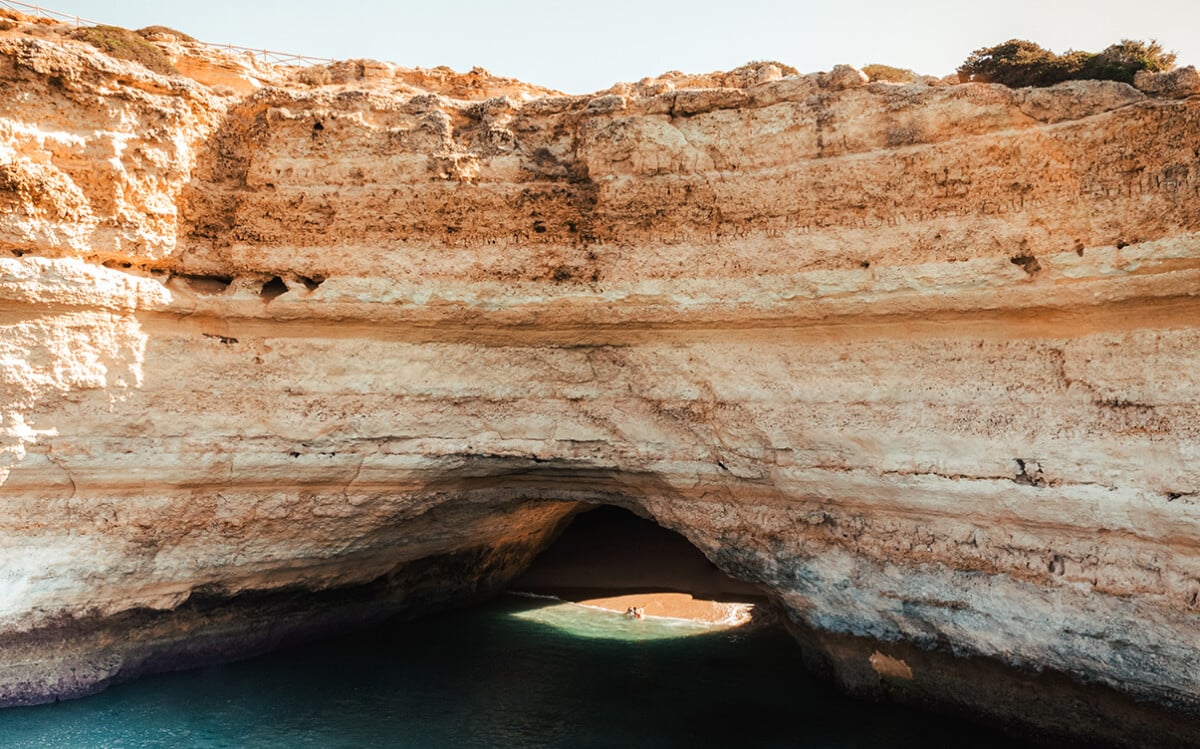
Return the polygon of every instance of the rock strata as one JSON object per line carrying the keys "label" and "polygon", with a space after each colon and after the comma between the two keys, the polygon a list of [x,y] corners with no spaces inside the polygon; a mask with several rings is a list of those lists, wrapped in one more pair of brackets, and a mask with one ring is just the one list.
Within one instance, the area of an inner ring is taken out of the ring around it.
{"label": "rock strata", "polygon": [[619,504],[682,534],[729,574],[757,584],[782,607],[813,664],[848,691],[967,712],[1050,734],[1129,745],[1200,746],[1200,333],[1200,103],[1187,77],[1016,90],[990,85],[867,84],[857,70],[784,77],[777,68],[708,76],[670,75],[573,97],[475,72],[416,71],[360,61],[307,71],[263,65],[176,40],[158,42],[186,75],[162,76],[15,16],[0,36],[0,601],[0,702],[22,704],[83,694],[139,673],[228,658],[356,622],[475,599],[504,587],[585,503]]}

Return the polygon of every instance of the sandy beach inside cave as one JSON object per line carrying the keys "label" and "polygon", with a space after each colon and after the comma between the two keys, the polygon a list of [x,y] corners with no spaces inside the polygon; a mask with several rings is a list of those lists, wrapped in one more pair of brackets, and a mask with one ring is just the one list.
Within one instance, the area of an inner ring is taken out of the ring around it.
{"label": "sandy beach inside cave", "polygon": [[759,588],[726,576],[685,539],[637,516],[608,507],[581,515],[545,553],[512,586],[513,592],[526,592],[620,612],[633,607],[642,608],[646,617],[666,617],[719,625],[738,626],[763,619],[767,611],[766,600]]}
{"label": "sandy beach inside cave", "polygon": [[742,626],[762,616],[755,613],[756,604],[752,602],[720,601],[694,597],[690,594],[669,592],[655,593],[646,592],[578,599],[562,596],[556,596],[583,605],[592,606],[618,612],[625,612],[633,607],[640,608],[645,616],[678,619],[715,625]]}

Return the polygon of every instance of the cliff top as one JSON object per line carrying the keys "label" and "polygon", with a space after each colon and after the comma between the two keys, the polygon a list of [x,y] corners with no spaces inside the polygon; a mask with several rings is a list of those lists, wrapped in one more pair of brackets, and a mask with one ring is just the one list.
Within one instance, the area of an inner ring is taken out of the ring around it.
{"label": "cliff top", "polygon": [[[183,76],[199,82],[221,96],[243,96],[271,86],[314,88],[349,86],[359,90],[366,88],[397,95],[433,94],[463,101],[481,101],[502,97],[518,101],[565,95],[560,91],[493,74],[480,67],[461,73],[448,67],[414,68],[368,59],[333,61],[310,65],[272,62],[273,53],[223,47],[198,41],[182,33],[162,26],[133,31],[111,26],[79,26],[0,7],[0,36],[51,40],[57,43],[84,46],[115,58],[130,61],[159,74]],[[830,72],[803,74],[780,62],[755,61],[732,70],[697,74],[671,71],[634,82],[622,82],[585,97],[612,95],[631,97],[651,97],[672,91],[712,89],[747,89],[787,78],[805,79],[820,88],[844,89],[866,83],[869,76],[848,65],[838,65]],[[1200,93],[1200,74],[1190,67],[1166,73],[1140,74],[1135,86],[1148,94],[1178,97]],[[882,83],[886,85],[946,86],[960,85],[954,75],[941,78],[917,75],[910,84]],[[296,56],[295,63],[317,59]]]}

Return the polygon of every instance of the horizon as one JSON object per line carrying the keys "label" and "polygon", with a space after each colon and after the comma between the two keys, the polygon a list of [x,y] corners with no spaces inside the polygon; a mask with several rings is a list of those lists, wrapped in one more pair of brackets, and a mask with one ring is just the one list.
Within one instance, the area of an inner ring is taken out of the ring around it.
{"label": "horizon", "polygon": [[1178,55],[1178,66],[1195,65],[1200,44],[1200,7],[1184,0],[1170,0],[1133,19],[1117,11],[1125,6],[1109,0],[1064,3],[1048,8],[1034,0],[1012,0],[1001,19],[980,6],[966,7],[944,0],[917,0],[898,13],[891,2],[868,0],[844,7],[801,4],[778,8],[763,0],[747,0],[735,8],[709,1],[694,2],[613,0],[602,8],[568,8],[543,0],[529,1],[519,15],[495,3],[468,2],[458,7],[397,7],[375,0],[341,2],[334,24],[325,4],[310,0],[260,2],[249,6],[229,0],[213,0],[204,6],[164,5],[146,0],[113,3],[100,0],[59,0],[52,10],[98,22],[134,29],[161,24],[212,44],[229,44],[327,59],[375,59],[413,68],[449,67],[462,72],[479,66],[496,75],[573,94],[584,94],[676,70],[696,74],[730,70],[752,61],[769,60],[791,65],[803,73],[827,70],[838,64],[883,64],[941,77],[949,75],[975,50],[1020,37],[1059,53],[1072,49],[1096,52],[1122,39],[1154,39]]}

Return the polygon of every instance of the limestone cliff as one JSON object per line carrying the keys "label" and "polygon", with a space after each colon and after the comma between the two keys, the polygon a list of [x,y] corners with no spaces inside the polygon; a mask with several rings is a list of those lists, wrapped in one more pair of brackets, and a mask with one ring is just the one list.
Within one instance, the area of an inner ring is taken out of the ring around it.
{"label": "limestone cliff", "polygon": [[855,70],[786,78],[770,65],[706,77],[669,76],[575,98],[492,77],[352,62],[299,73],[164,39],[182,75],[165,77],[68,39],[57,28],[17,22],[0,35],[0,702],[14,704],[82,694],[137,673],[237,655],[330,627],[486,595],[514,577],[582,502],[628,506],[681,533],[729,573],[759,584],[784,607],[813,663],[850,691],[954,708],[1098,741],[1200,745],[1200,394],[1200,103],[1187,76],[1122,83],[1072,83],[1035,91],[991,86],[867,85]]}

